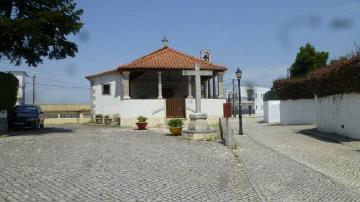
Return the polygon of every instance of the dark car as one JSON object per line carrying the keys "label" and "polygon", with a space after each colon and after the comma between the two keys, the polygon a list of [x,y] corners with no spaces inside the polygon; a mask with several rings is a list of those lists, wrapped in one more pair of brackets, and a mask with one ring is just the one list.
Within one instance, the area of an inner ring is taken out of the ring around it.
{"label": "dark car", "polygon": [[20,105],[15,107],[15,109],[13,117],[10,124],[13,126],[18,127],[32,127],[36,129],[45,127],[44,126],[44,116],[42,111],[40,107],[35,105]]}

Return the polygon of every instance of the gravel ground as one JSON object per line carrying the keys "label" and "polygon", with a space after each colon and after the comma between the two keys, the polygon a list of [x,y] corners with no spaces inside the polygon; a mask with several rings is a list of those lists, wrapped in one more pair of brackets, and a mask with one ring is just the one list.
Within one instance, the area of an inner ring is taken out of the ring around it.
{"label": "gravel ground", "polygon": [[[360,182],[359,178],[360,172],[360,153],[357,151],[360,145],[358,141],[350,141],[343,138],[333,137],[329,138],[324,135],[313,130],[314,126],[288,126],[270,125],[262,123],[260,118],[244,118],[244,128],[245,136],[235,136],[235,139],[238,144],[238,157],[245,164],[251,179],[267,201],[360,201]],[[237,120],[232,120],[233,129],[237,130]]]}
{"label": "gravel ground", "polygon": [[260,197],[254,189],[248,178],[244,167],[227,148],[215,142],[197,142],[184,140],[179,137],[166,136],[161,130],[138,131],[129,129],[108,128],[88,126],[68,125],[62,128],[50,127],[38,131],[28,130],[13,132],[7,137],[0,137],[0,201],[98,201],[102,200],[107,201],[258,201]]}

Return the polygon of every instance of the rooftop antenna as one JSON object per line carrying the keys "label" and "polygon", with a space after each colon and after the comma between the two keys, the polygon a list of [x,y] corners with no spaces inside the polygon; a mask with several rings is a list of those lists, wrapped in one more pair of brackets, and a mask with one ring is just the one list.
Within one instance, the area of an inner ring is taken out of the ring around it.
{"label": "rooftop antenna", "polygon": [[166,36],[164,36],[162,40],[164,47],[167,47],[168,45],[168,40]]}

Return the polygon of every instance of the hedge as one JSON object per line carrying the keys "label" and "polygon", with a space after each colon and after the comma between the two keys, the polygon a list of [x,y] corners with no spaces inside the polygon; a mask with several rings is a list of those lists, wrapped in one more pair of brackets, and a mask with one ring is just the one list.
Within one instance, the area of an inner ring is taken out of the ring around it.
{"label": "hedge", "polygon": [[313,93],[319,97],[321,97],[338,94],[356,93],[360,93],[360,53],[356,53],[354,54],[340,59],[335,61],[323,68],[314,71],[310,73],[308,77]]}
{"label": "hedge", "polygon": [[9,111],[13,109],[16,104],[19,81],[18,80],[13,74],[9,73],[0,72],[0,110],[7,110]]}
{"label": "hedge", "polygon": [[271,89],[271,90],[265,93],[263,99],[263,101],[275,100],[279,100],[279,98],[275,91],[273,90],[275,89]]}
{"label": "hedge", "polygon": [[314,98],[314,95],[312,90],[310,86],[310,83],[306,77],[302,78],[282,79],[277,80],[273,82],[273,86],[274,90],[280,99],[282,100],[295,99],[293,100],[300,99],[310,99]]}

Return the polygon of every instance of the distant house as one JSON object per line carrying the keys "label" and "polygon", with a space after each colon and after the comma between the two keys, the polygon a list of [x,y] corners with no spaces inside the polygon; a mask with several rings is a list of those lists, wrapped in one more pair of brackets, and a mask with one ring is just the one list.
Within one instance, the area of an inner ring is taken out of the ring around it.
{"label": "distant house", "polygon": [[25,85],[26,87],[25,77],[28,76],[25,71],[11,71],[7,72],[10,73],[14,75],[18,80],[19,82],[19,86],[17,96],[17,100],[16,105],[21,105],[25,104]]}
{"label": "distant house", "polygon": [[164,123],[165,119],[175,117],[187,118],[190,113],[195,112],[195,82],[193,76],[183,76],[183,70],[195,70],[195,64],[200,65],[200,69],[212,72],[209,76],[201,76],[201,86],[202,100],[201,98],[202,111],[208,114],[209,120],[215,120],[222,115],[222,108],[225,101],[224,97],[223,76],[227,68],[221,65],[217,65],[186,54],[171,48],[166,45],[165,46],[128,64],[121,65],[112,70],[92,75],[85,77],[90,81],[91,87],[92,114],[115,115],[120,116],[122,126],[133,125],[137,116],[141,115],[149,117],[149,123],[153,125]]}
{"label": "distant house", "polygon": [[[267,92],[271,89],[269,88],[257,86],[242,86],[240,87],[241,91],[242,113],[244,114],[248,114],[250,108],[251,114],[256,114],[263,115],[264,111],[264,103],[263,99],[266,92]],[[237,87],[234,93],[234,99],[235,103],[233,103],[232,95],[233,96],[232,90],[227,90],[226,95],[227,93],[227,98],[229,98],[235,108],[237,114],[238,106],[238,92]]]}

